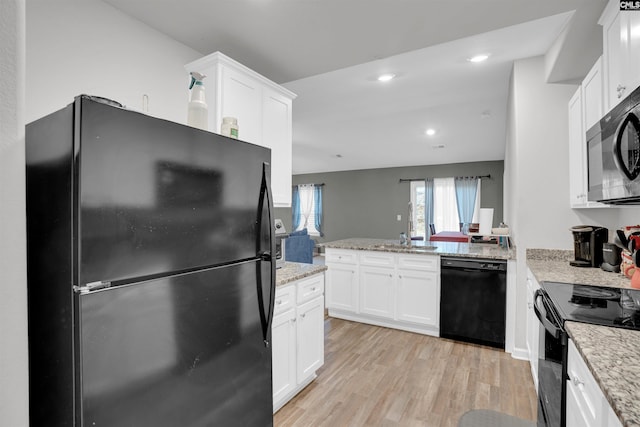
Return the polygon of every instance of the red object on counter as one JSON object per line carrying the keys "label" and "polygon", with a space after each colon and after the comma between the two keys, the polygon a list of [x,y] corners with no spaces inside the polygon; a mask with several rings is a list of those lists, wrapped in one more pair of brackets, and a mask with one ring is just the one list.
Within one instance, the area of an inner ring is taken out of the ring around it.
{"label": "red object on counter", "polygon": [[630,287],[636,289],[640,289],[640,269],[636,268],[631,278]]}
{"label": "red object on counter", "polygon": [[431,236],[429,241],[442,241],[455,242],[468,243],[469,239],[469,236],[461,232],[451,231],[442,231]]}

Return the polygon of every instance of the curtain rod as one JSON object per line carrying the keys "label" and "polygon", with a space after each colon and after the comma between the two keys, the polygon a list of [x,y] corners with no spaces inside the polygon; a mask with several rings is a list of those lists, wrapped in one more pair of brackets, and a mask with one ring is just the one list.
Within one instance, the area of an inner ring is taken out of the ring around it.
{"label": "curtain rod", "polygon": [[[463,178],[470,179],[471,179],[491,178],[490,174],[486,175],[476,176],[456,176],[453,178],[465,179]],[[399,183],[407,182],[420,181],[432,180],[435,178],[413,178],[411,179],[401,179],[400,178]]]}

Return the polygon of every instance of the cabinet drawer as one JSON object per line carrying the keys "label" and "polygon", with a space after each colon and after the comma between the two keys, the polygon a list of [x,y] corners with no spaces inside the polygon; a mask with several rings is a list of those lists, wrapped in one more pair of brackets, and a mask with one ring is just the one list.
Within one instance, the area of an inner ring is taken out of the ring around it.
{"label": "cabinet drawer", "polygon": [[296,288],[293,284],[288,286],[278,287],[276,290],[274,305],[274,315],[287,311],[295,306],[295,292]]}
{"label": "cabinet drawer", "polygon": [[325,263],[357,264],[357,251],[338,250],[327,248],[325,255]]}
{"label": "cabinet drawer", "polygon": [[438,272],[440,263],[439,256],[433,255],[400,255],[398,258],[398,269],[406,269],[421,270]]}
{"label": "cabinet drawer", "polygon": [[324,274],[319,274],[302,280],[298,282],[297,299],[297,303],[299,304],[303,303],[323,294],[324,290]]}
{"label": "cabinet drawer", "polygon": [[395,264],[395,256],[393,253],[381,252],[362,252],[360,255],[360,264],[363,265],[373,266],[390,267],[394,268]]}
{"label": "cabinet drawer", "polygon": [[602,418],[602,404],[605,399],[603,394],[584,361],[579,353],[572,340],[569,340],[567,373],[569,378],[567,388],[573,390],[577,405],[582,415],[588,426],[596,426]]}

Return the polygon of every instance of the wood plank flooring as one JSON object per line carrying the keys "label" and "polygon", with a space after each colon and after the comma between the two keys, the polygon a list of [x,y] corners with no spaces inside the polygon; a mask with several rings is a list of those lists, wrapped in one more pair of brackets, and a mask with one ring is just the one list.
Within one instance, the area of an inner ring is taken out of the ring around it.
{"label": "wood plank flooring", "polygon": [[318,378],[274,415],[275,427],[304,426],[398,426],[456,427],[460,416],[470,409],[491,409],[529,420],[536,420],[537,401],[528,363],[514,358],[500,350],[331,318],[325,319],[325,364],[318,372]]}

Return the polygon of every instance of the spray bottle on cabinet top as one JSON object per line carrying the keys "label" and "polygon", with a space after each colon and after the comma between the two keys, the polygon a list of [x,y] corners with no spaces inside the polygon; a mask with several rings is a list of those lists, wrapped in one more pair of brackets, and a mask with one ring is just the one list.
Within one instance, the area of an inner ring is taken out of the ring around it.
{"label": "spray bottle on cabinet top", "polygon": [[205,88],[202,80],[206,77],[206,76],[197,72],[191,72],[191,82],[189,88],[191,91],[190,100],[188,106],[188,116],[187,121],[188,125],[199,128],[204,130],[208,130],[208,110],[205,98]]}

